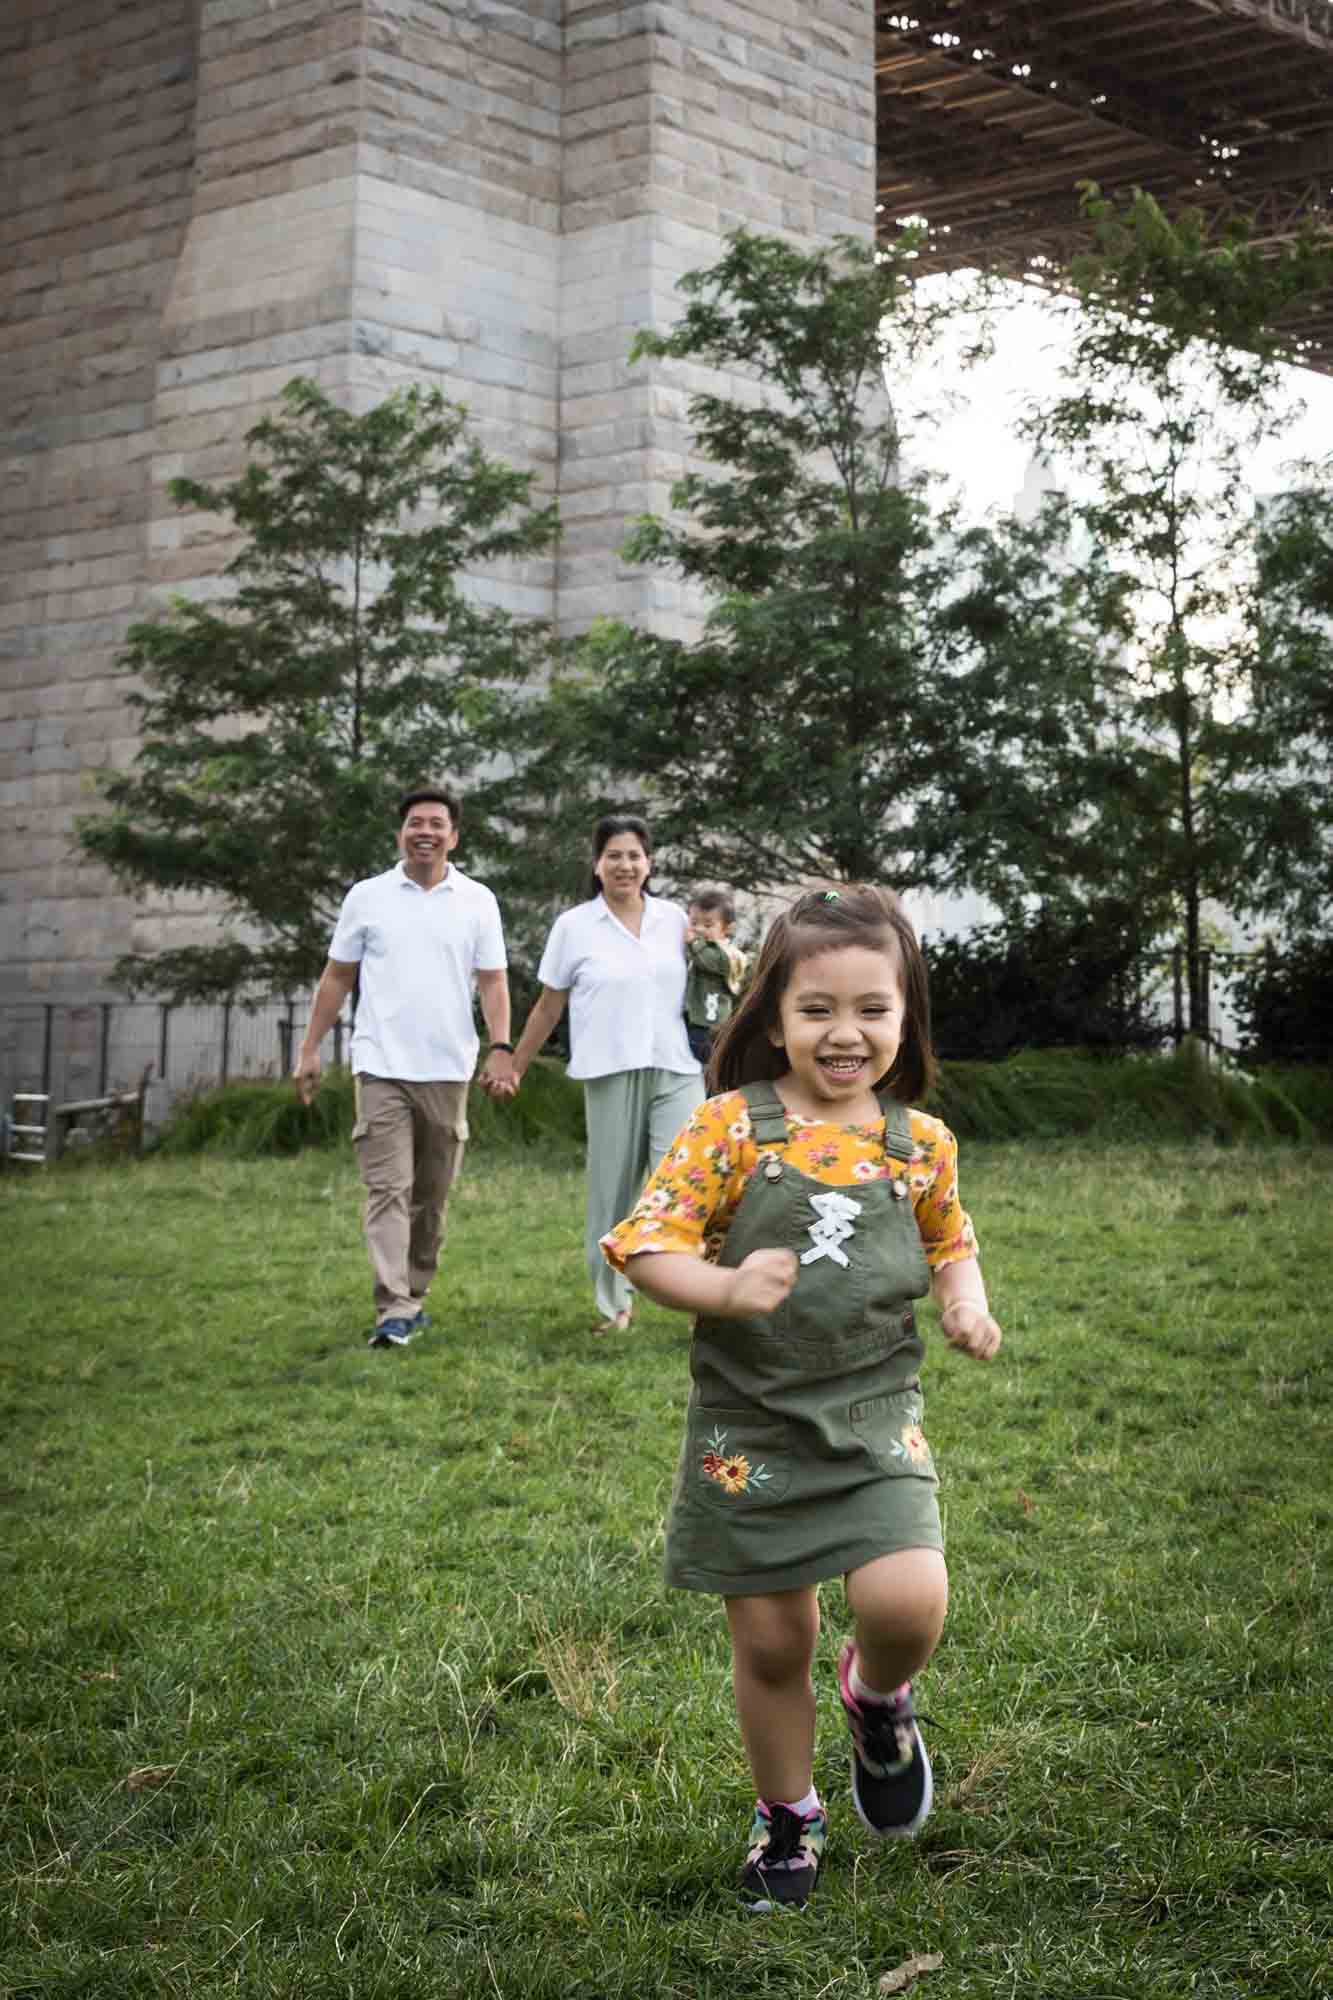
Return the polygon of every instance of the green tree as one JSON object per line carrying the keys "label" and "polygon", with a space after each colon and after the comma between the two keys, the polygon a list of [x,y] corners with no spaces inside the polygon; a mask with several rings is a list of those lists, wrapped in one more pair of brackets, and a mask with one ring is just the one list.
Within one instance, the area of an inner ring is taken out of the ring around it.
{"label": "green tree", "polygon": [[1286,870],[1287,914],[1313,936],[1333,937],[1333,647],[1333,461],[1294,468],[1290,486],[1265,504],[1258,523],[1256,612],[1256,689],[1266,725],[1279,735],[1285,747],[1285,770],[1298,800],[1294,837],[1283,841],[1292,865]]}
{"label": "green tree", "polygon": [[[936,505],[925,480],[905,469],[905,438],[916,416],[891,404],[884,378],[900,384],[976,320],[977,295],[938,295],[915,285],[910,239],[885,254],[851,239],[814,253],[740,231],[717,264],[680,281],[689,305],[671,332],[640,334],[633,357],[727,370],[736,393],[696,393],[689,407],[700,461],[672,490],[673,518],[638,521],[623,554],[682,577],[704,608],[697,639],[667,637],[608,621],[593,629],[548,712],[548,769],[567,767],[575,744],[614,786],[637,791],[681,865],[752,889],[812,877],[889,879],[901,886],[969,879],[981,859],[1001,894],[1024,892],[991,808],[983,743],[971,735],[971,709],[985,710],[992,735],[1031,716],[1022,682],[1042,688],[1043,735],[1031,754],[1055,784],[1076,743],[1093,740],[1105,714],[1096,629],[1119,621],[1115,591],[1074,590],[1059,557],[1068,523],[1058,502],[1038,520],[965,528],[956,507]],[[1031,843],[1048,815],[1031,811]]]}
{"label": "green tree", "polygon": [[1274,250],[1253,244],[1241,219],[1212,226],[1198,213],[1168,219],[1150,196],[1138,192],[1117,205],[1090,185],[1083,197],[1095,244],[1072,268],[1078,314],[1062,385],[1032,419],[1031,433],[1044,451],[1074,472],[1082,498],[1075,509],[1096,558],[1119,575],[1119,599],[1132,633],[1121,662],[1119,715],[1114,733],[1103,738],[1076,796],[1089,866],[1070,875],[1070,891],[1134,896],[1148,931],[1182,940],[1189,969],[1189,1025],[1202,1026],[1203,906],[1209,898],[1238,915],[1279,907],[1318,839],[1317,816],[1280,724],[1280,707],[1262,692],[1282,667],[1270,645],[1265,655],[1256,558],[1257,509],[1251,474],[1253,454],[1296,414],[1279,364],[1299,354],[1300,311],[1333,281],[1333,248],[1307,239]]}
{"label": "green tree", "polygon": [[[557,532],[555,509],[532,504],[532,477],[491,459],[466,434],[466,412],[436,391],[405,390],[360,416],[339,408],[309,380],[288,383],[280,409],[246,434],[253,456],[236,482],[217,488],[181,478],[170,488],[177,505],[229,516],[244,542],[226,572],[235,590],[221,603],[177,598],[163,617],[131,626],[120,665],[140,683],[129,699],[140,713],[143,742],[133,766],[104,782],[106,809],[80,823],[81,846],[137,891],[201,891],[217,901],[221,935],[210,943],[120,959],[118,981],[183,999],[302,986],[318,976],[341,898],[352,881],[382,868],[392,848],[392,800],[414,781],[465,778],[493,759],[517,688],[545,656],[546,631],[482,602],[465,576],[549,550]],[[467,840],[484,844],[503,798],[497,784],[468,795]]]}

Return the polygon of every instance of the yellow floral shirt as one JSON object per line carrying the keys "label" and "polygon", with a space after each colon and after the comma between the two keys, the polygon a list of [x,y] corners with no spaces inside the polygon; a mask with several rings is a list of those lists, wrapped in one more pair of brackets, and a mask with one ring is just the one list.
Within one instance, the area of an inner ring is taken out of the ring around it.
{"label": "yellow floral shirt", "polygon": [[[685,1253],[716,1261],[732,1218],[760,1158],[780,1149],[755,1145],[747,1103],[739,1091],[707,1099],[693,1114],[649,1180],[633,1211],[600,1241],[611,1265],[622,1271],[627,1257],[646,1251]],[[971,1222],[958,1197],[956,1140],[942,1121],[913,1108],[909,1112],[913,1152],[907,1174],[924,1252],[931,1269],[976,1256],[977,1245]],[[889,1177],[902,1169],[888,1159],[883,1148],[883,1121],[846,1126],[797,1118],[788,1112],[785,1159],[800,1172],[833,1186]]]}

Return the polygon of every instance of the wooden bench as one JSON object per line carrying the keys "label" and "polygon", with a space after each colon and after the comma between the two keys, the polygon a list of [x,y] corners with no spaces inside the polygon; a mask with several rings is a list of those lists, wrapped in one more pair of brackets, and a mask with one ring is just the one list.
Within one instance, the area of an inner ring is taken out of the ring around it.
{"label": "wooden bench", "polygon": [[106,1140],[126,1151],[138,1152],[142,1148],[146,1091],[152,1072],[151,1063],[145,1069],[136,1089],[113,1092],[104,1096],[56,1104],[49,1113],[52,1142],[50,1157],[60,1158],[71,1142],[84,1145]]}
{"label": "wooden bench", "polygon": [[114,1091],[97,1097],[54,1103],[47,1092],[15,1092],[7,1125],[8,1148],[5,1155],[8,1161],[42,1165],[61,1157],[70,1146],[107,1142],[121,1150],[136,1153],[143,1148],[145,1098],[154,1065],[147,1065],[136,1088]]}

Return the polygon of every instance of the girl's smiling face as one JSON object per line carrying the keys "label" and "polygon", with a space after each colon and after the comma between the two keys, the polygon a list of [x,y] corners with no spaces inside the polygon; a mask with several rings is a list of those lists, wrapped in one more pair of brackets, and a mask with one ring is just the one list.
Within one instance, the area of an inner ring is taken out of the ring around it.
{"label": "girl's smiling face", "polygon": [[770,1031],[770,1039],[785,1051],[790,1073],[779,1080],[788,1108],[799,1114],[846,1123],[868,1122],[881,1115],[873,1090],[891,1069],[898,1054],[905,1022],[903,983],[896,953],[853,944],[803,958],[796,964],[779,1005],[779,1025]]}

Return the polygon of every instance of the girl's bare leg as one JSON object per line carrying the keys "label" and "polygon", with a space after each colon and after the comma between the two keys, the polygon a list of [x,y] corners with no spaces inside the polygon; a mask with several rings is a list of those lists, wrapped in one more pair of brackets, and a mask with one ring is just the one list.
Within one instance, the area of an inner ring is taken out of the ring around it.
{"label": "girl's bare leg", "polygon": [[815,1699],[810,1671],[819,1630],[819,1607],[814,1586],[766,1596],[731,1596],[725,1600],[733,1647],[733,1681],[740,1728],[758,1796],[767,1801],[796,1802],[812,1788],[815,1729]]}
{"label": "girl's bare leg", "polygon": [[867,1686],[888,1696],[921,1670],[932,1656],[943,1630],[948,1602],[948,1577],[943,1555],[933,1549],[912,1549],[874,1559],[846,1576],[846,1593],[854,1621],[857,1672]]}

